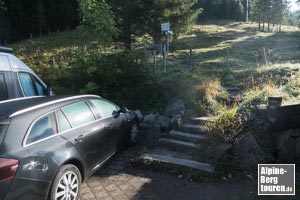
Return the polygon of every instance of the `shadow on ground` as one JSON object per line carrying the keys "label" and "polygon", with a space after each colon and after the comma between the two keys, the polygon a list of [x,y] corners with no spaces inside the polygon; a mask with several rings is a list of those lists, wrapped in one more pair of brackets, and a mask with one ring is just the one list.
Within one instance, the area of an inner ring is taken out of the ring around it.
{"label": "shadow on ground", "polygon": [[238,178],[227,181],[221,180],[216,181],[214,180],[203,182],[195,182],[185,179],[181,179],[174,175],[167,173],[164,171],[145,169],[131,165],[130,159],[135,157],[137,149],[135,148],[125,150],[117,155],[83,184],[81,194],[80,200],[92,200],[96,199],[117,200],[200,200],[227,200],[278,199],[298,199],[295,197],[261,197],[257,196],[257,181],[255,180]]}

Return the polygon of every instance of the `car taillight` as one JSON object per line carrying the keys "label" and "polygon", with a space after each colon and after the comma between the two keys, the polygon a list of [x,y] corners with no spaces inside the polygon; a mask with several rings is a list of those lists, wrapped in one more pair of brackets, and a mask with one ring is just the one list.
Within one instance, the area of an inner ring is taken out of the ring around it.
{"label": "car taillight", "polygon": [[10,179],[14,178],[17,171],[18,166],[19,162],[18,160],[12,159],[7,159],[5,158],[1,159],[0,157],[0,182],[3,182]]}

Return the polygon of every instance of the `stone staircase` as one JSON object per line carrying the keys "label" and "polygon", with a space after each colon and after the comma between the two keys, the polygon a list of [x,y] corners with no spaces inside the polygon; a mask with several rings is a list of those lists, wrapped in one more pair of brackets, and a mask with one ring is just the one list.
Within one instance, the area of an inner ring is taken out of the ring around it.
{"label": "stone staircase", "polygon": [[214,173],[215,169],[215,166],[209,163],[203,162],[200,160],[195,158],[194,154],[199,154],[200,151],[204,149],[208,142],[208,138],[203,132],[205,128],[203,124],[207,122],[211,122],[213,119],[209,117],[201,117],[192,119],[190,123],[183,124],[180,128],[172,130],[162,136],[159,140],[160,145],[152,149],[148,152],[140,157],[141,160],[146,162],[150,161],[154,161],[159,162],[162,166],[174,168],[186,168],[209,173]]}

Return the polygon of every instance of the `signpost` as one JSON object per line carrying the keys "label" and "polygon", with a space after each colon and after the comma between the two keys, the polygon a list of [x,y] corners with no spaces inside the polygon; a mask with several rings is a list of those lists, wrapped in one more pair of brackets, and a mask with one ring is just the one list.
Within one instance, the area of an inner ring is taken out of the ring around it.
{"label": "signpost", "polygon": [[170,31],[170,23],[164,23],[162,24],[161,25],[161,31],[164,32],[165,32],[167,40],[166,48],[164,48],[165,53],[164,60],[165,58],[164,62],[164,66],[165,72],[168,65],[168,59],[169,49],[169,45],[170,35],[174,34],[172,33],[174,32]]}
{"label": "signpost", "polygon": [[166,32],[170,30],[170,23],[165,23],[161,24],[161,31]]}

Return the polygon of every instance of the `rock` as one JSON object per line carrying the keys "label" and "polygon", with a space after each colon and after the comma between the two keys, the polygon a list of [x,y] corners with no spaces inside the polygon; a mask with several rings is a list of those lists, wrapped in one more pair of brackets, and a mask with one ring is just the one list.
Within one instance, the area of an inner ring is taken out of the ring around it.
{"label": "rock", "polygon": [[252,133],[246,133],[239,143],[235,144],[234,149],[235,152],[242,167],[247,168],[257,167],[257,164],[264,162],[266,158],[266,154],[255,138]]}
{"label": "rock", "polygon": [[140,110],[136,110],[134,111],[133,111],[138,118],[140,123],[143,119],[143,115]]}
{"label": "rock", "polygon": [[154,124],[155,121],[157,117],[158,116],[154,114],[151,114],[147,115],[143,118],[143,122],[149,124]]}
{"label": "rock", "polygon": [[155,124],[158,124],[162,131],[166,130],[170,130],[170,118],[163,116],[158,116],[155,120]]}
{"label": "rock", "polygon": [[150,115],[145,116],[143,120],[143,123],[145,123],[156,126],[160,127],[162,131],[169,130],[170,130],[170,118],[163,116],[152,114],[148,114]]}
{"label": "rock", "polygon": [[174,101],[172,101],[168,104],[166,109],[165,110],[163,115],[167,117],[171,118],[176,115],[184,115],[184,114],[186,110],[185,104],[184,104],[183,100],[179,99],[178,99]]}
{"label": "rock", "polygon": [[293,133],[290,133],[290,134],[285,141],[280,147],[278,150],[278,157],[280,161],[292,162],[296,162],[300,157],[300,137],[298,136],[294,136]]}
{"label": "rock", "polygon": [[215,155],[218,160],[221,156],[222,156],[226,154],[227,154],[228,151],[232,148],[232,144],[224,143],[220,143],[222,144],[217,144],[215,148]]}
{"label": "rock", "polygon": [[141,123],[140,128],[140,135],[141,143],[148,146],[154,146],[158,144],[159,144],[159,140],[161,136],[161,130],[159,126],[151,124],[143,123]]}
{"label": "rock", "polygon": [[178,129],[182,126],[183,122],[182,117],[181,115],[174,115],[171,119],[170,121],[170,125],[172,129]]}

